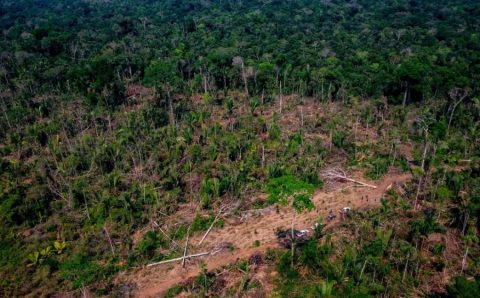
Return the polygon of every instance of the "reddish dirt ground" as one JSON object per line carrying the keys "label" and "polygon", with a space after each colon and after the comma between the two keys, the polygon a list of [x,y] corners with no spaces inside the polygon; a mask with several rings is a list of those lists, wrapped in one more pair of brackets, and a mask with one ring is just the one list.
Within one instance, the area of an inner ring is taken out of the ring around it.
{"label": "reddish dirt ground", "polygon": [[[198,275],[200,271],[199,263],[203,261],[208,271],[233,263],[239,259],[246,258],[257,252],[265,252],[268,248],[277,247],[275,231],[279,228],[289,228],[293,217],[292,209],[286,208],[277,209],[273,206],[263,210],[260,215],[253,214],[234,224],[227,220],[224,228],[216,228],[212,230],[202,245],[197,245],[204,234],[200,233],[191,238],[188,254],[211,251],[220,243],[232,243],[234,250],[225,249],[213,255],[192,259],[188,261],[184,269],[180,263],[164,264],[152,267],[136,268],[123,273],[117,277],[117,284],[136,284],[135,297],[159,297],[170,288]],[[351,187],[347,184],[342,184],[339,189],[330,192],[320,191],[315,194],[313,200],[315,206],[314,210],[297,215],[295,227],[299,229],[310,229],[315,222],[326,217],[331,209],[337,214],[337,219],[328,224],[333,226],[342,220],[338,213],[341,208],[348,206],[354,210],[374,208],[380,206],[381,199],[387,188],[395,182],[401,183],[408,181],[412,176],[408,173],[397,173],[391,172],[382,179],[371,183],[377,186],[377,188],[357,187]],[[254,248],[253,243],[258,240],[260,245]]]}

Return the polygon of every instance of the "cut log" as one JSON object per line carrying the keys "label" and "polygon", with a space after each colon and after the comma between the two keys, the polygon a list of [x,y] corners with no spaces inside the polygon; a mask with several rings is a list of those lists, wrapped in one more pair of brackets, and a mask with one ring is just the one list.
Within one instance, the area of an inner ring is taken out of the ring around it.
{"label": "cut log", "polygon": [[217,249],[212,251],[194,254],[186,256],[184,256],[172,259],[162,261],[154,263],[148,264],[147,263],[146,267],[150,267],[163,264],[169,263],[177,261],[181,261],[185,259],[193,258],[198,257],[209,255],[213,255],[212,256],[223,250],[223,247],[221,247]]}
{"label": "cut log", "polygon": [[166,260],[154,263],[148,264],[147,267],[150,267],[162,264],[171,263],[171,262],[180,261],[186,259],[192,258],[199,257],[211,254],[213,252],[204,252],[202,253],[194,254],[186,256],[183,256],[181,257],[168,260]]}
{"label": "cut log", "polygon": [[328,169],[321,173],[322,178],[329,180],[340,180],[352,182],[359,185],[372,188],[377,188],[377,186],[365,183],[366,182],[359,181],[348,177],[344,171],[340,169]]}
{"label": "cut log", "polygon": [[377,186],[369,184],[356,180],[346,177],[345,177],[341,179],[352,182],[366,187],[375,188],[373,189],[377,188]]}
{"label": "cut log", "polygon": [[160,228],[158,224],[155,221],[154,223],[154,228],[156,228],[169,240],[176,246],[181,249],[183,249],[183,246],[182,246],[177,242],[170,237],[164,232],[162,228]]}
{"label": "cut log", "polygon": [[225,206],[221,207],[213,222],[211,224],[207,231],[205,233],[201,240],[199,241],[198,245],[201,245],[212,229],[219,218],[228,214],[233,210],[237,208],[238,207],[238,203],[236,206],[229,206],[231,207]]}
{"label": "cut log", "polygon": [[215,218],[214,220],[202,238],[199,242],[198,245],[201,245],[210,232],[214,225],[217,221],[220,215],[219,213]]}

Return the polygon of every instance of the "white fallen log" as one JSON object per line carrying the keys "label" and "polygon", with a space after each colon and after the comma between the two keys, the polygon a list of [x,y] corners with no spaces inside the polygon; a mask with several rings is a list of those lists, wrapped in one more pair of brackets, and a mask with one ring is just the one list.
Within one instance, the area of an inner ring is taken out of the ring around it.
{"label": "white fallen log", "polygon": [[233,210],[238,207],[238,203],[237,206],[231,207],[224,206],[220,208],[220,209],[214,220],[211,224],[207,231],[205,233],[201,240],[199,241],[198,245],[201,245],[212,229],[217,221],[220,217],[224,216],[229,213]]}
{"label": "white fallen log", "polygon": [[223,250],[223,248],[220,248],[212,251],[194,254],[186,256],[184,256],[172,259],[162,261],[154,263],[148,264],[147,263],[146,267],[150,267],[163,264],[179,261],[183,261],[184,259],[188,259],[198,257],[209,255],[213,255],[212,256]]}
{"label": "white fallen log", "polygon": [[218,214],[215,218],[214,220],[202,238],[199,242],[198,245],[201,245],[212,229],[214,225],[217,221],[218,219],[220,214]]}
{"label": "white fallen log", "polygon": [[359,184],[363,186],[372,188],[376,189],[377,187],[377,186],[370,184],[365,183],[360,181],[345,177],[344,180],[346,180],[354,183]]}
{"label": "white fallen log", "polygon": [[377,186],[353,179],[348,177],[344,171],[340,169],[331,169],[323,172],[321,175],[324,179],[333,180],[343,180],[351,182],[358,184],[362,186],[373,188],[377,188]]}
{"label": "white fallen log", "polygon": [[199,257],[211,254],[211,252],[204,252],[202,253],[194,254],[186,256],[183,256],[181,257],[168,260],[166,260],[154,263],[149,264],[145,267],[150,267],[163,264],[169,263],[177,261],[183,261],[181,260],[192,258]]}
{"label": "white fallen log", "polygon": [[166,234],[163,230],[163,228],[162,230],[156,222],[155,224],[157,225],[153,228],[157,228],[163,235],[180,249],[183,249],[183,246],[181,245]]}

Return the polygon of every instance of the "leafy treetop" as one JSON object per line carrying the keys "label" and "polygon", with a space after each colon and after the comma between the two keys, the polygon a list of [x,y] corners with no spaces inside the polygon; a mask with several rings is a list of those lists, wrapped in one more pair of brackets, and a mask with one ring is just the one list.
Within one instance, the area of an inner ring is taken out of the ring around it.
{"label": "leafy treetop", "polygon": [[271,179],[267,186],[267,191],[269,195],[268,200],[272,204],[277,202],[283,205],[289,204],[294,208],[296,212],[300,212],[304,210],[310,210],[314,208],[313,202],[311,200],[314,189],[313,185],[297,179],[290,175],[286,175],[277,178]]}

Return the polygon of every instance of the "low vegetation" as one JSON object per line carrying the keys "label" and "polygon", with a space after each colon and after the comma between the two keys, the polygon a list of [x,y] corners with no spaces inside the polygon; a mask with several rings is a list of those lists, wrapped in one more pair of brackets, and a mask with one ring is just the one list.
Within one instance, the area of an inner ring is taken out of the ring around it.
{"label": "low vegetation", "polygon": [[[0,297],[51,296],[59,294],[127,296],[131,289],[114,279],[130,268],[183,256],[186,238],[229,226],[228,219],[218,216],[227,206],[230,219],[241,217],[242,212],[284,205],[295,211],[295,217],[314,208],[311,199],[316,190],[337,187],[319,174],[326,169],[341,168],[372,184],[393,172],[410,172],[413,178],[405,186],[392,185],[378,210],[355,211],[334,228],[320,229],[308,243],[263,253],[261,265],[257,260],[234,264],[234,284],[221,287],[215,275],[204,266],[196,282],[178,285],[166,293],[169,298],[187,290],[198,295],[239,296],[251,292],[291,297],[444,296],[479,297],[480,159],[480,18],[480,3],[472,0],[306,1],[234,0],[130,1],[5,0],[0,2],[0,261]],[[278,273],[261,282],[255,277],[262,266]],[[267,244],[253,237],[245,245],[260,250]]]}

